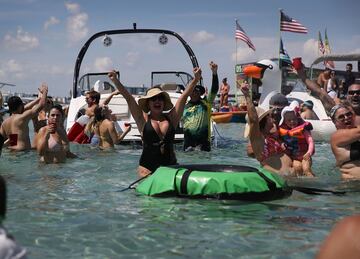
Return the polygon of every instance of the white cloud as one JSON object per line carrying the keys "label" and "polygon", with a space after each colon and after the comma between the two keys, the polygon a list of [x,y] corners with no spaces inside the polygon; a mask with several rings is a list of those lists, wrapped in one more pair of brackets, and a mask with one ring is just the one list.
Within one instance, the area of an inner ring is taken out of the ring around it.
{"label": "white cloud", "polygon": [[67,2],[65,4],[66,9],[71,13],[74,14],[79,12],[80,10],[80,8],[79,4],[75,3]]}
{"label": "white cloud", "polygon": [[[238,61],[238,63],[242,63],[254,58],[254,52],[253,50],[249,48],[245,48],[241,47],[240,49],[239,47],[236,53],[232,53],[231,57],[232,61]],[[253,59],[252,61],[254,61]],[[255,60],[256,62],[256,59]]]}
{"label": "white cloud", "polygon": [[196,43],[204,43],[212,41],[216,37],[212,34],[207,32],[208,31],[203,30],[194,34],[192,38],[192,41]]}
{"label": "white cloud", "polygon": [[318,44],[317,40],[313,39],[310,39],[306,41],[303,46],[303,54],[302,58],[305,65],[310,65],[314,59],[318,56]]}
{"label": "white cloud", "polygon": [[106,57],[100,57],[102,58],[98,58],[95,60],[94,67],[96,71],[101,71],[101,72],[105,71],[109,71],[113,69],[113,63],[111,59],[112,58]]}
{"label": "white cloud", "polygon": [[24,72],[23,74],[24,69],[22,65],[20,63],[13,59],[11,59],[2,63],[0,67],[0,78],[3,78],[3,80],[11,80],[15,78],[16,79],[20,79],[24,77]]}
{"label": "white cloud", "polygon": [[139,52],[128,52],[126,55],[126,65],[130,66],[130,67],[135,65],[138,61],[140,57],[140,56]]}
{"label": "white cloud", "polygon": [[5,64],[6,69],[7,67],[7,72],[12,73],[20,72],[24,70],[23,69],[22,65],[15,60],[13,59],[8,60]]}
{"label": "white cloud", "polygon": [[80,12],[80,7],[78,4],[74,3],[68,3],[70,2],[64,4],[69,12],[70,12],[71,16],[67,18],[67,28],[68,38],[70,43],[74,43],[79,41],[83,39],[88,35],[89,29],[87,28],[88,14],[84,12]]}
{"label": "white cloud", "polygon": [[52,16],[46,21],[45,21],[44,25],[44,29],[47,30],[50,26],[55,25],[60,23],[60,20],[53,16]]}
{"label": "white cloud", "polygon": [[35,48],[39,46],[39,41],[37,37],[30,34],[30,33],[23,31],[22,27],[18,27],[15,38],[10,34],[6,34],[4,38],[4,45],[8,48],[17,51],[24,51],[29,50]]}

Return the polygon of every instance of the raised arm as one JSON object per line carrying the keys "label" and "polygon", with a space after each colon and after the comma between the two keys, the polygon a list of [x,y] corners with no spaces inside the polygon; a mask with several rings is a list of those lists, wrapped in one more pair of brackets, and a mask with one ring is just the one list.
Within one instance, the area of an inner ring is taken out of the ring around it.
{"label": "raised arm", "polygon": [[32,101],[28,103],[24,106],[24,111],[32,109],[36,104],[38,104],[41,98],[40,96],[38,97]]}
{"label": "raised arm", "polygon": [[145,123],[145,121],[142,109],[140,108],[135,99],[126,89],[118,79],[116,75],[116,71],[112,70],[108,75],[110,79],[115,85],[117,89],[127,102],[131,113],[137,125],[140,132],[141,132],[144,127]]}
{"label": "raised arm", "polygon": [[306,77],[306,73],[303,65],[302,68],[298,70],[293,70],[294,74],[295,72],[305,85],[311,92],[314,96],[318,96],[324,107],[327,113],[329,113],[332,107],[336,105],[334,99],[330,97],[327,93],[327,92],[320,88],[320,85],[316,83],[317,82],[311,80]]}
{"label": "raised arm", "polygon": [[49,149],[48,145],[48,141],[50,137],[51,131],[51,130],[53,130],[48,127],[43,127],[39,130],[38,134],[36,146],[37,151],[40,156],[46,155],[45,154]]}
{"label": "raised arm", "polygon": [[177,101],[174,108],[170,111],[169,116],[171,116],[171,123],[172,121],[174,127],[178,127],[177,126],[182,116],[187,98],[192,93],[194,88],[199,81],[201,77],[201,69],[199,68],[194,68],[193,70],[194,76],[193,80],[190,82],[181,95]]}
{"label": "raised arm", "polygon": [[100,104],[101,106],[108,105],[111,100],[113,97],[114,96],[120,94],[120,91],[118,90],[116,90],[113,92]]}
{"label": "raised arm", "polygon": [[208,97],[208,101],[212,103],[214,100],[216,96],[219,89],[219,82],[217,73],[218,67],[219,66],[212,61],[211,61],[209,65],[210,65],[210,69],[212,70],[212,83],[210,93]]}
{"label": "raised arm", "polygon": [[24,119],[29,119],[29,120],[44,108],[45,105],[47,100],[48,88],[47,84],[43,83],[42,84],[39,89],[41,95],[40,99],[37,104],[33,105],[34,106],[30,109],[25,111],[20,116]]}
{"label": "raised arm", "polygon": [[241,83],[240,88],[245,98],[247,106],[248,123],[250,128],[249,135],[250,142],[254,153],[256,158],[259,160],[260,157],[264,147],[264,138],[260,130],[258,114],[257,113],[255,107],[253,103],[250,95],[249,84],[247,83]]}

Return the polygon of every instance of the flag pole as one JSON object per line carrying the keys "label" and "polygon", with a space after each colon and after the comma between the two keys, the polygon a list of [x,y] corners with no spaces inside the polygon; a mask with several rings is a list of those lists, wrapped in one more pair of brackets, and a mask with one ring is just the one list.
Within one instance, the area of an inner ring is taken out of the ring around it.
{"label": "flag pole", "polygon": [[[238,95],[237,78],[237,74],[236,67],[238,64],[238,54],[237,56],[238,50],[238,46],[237,42],[238,42],[237,38],[235,36],[235,41],[236,45],[235,43],[236,50],[235,65],[234,70],[235,68],[235,99],[237,103],[238,99]],[[236,29],[237,23],[237,19],[235,19],[235,31]]]}
{"label": "flag pole", "polygon": [[281,40],[281,13],[282,9],[279,9],[280,14],[279,23],[279,42],[278,57],[278,61],[280,73],[280,94],[282,91],[282,69],[280,56]]}

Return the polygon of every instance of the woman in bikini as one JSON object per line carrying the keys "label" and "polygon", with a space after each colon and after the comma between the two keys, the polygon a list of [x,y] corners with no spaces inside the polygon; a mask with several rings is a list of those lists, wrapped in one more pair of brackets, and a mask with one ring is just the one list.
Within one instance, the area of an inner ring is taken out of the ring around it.
{"label": "woman in bikini", "polygon": [[[148,89],[145,96],[139,99],[137,104],[134,98],[125,88],[118,79],[115,71],[109,72],[109,77],[126,100],[132,115],[136,123],[142,137],[143,145],[143,151],[139,162],[138,173],[140,177],[145,176],[154,171],[161,165],[173,165],[177,163],[173,145],[176,129],[183,113],[185,104],[188,96],[192,93],[195,86],[201,78],[201,68],[194,68],[194,78],[185,89],[177,101],[174,108],[169,96],[159,85]],[[164,111],[170,111],[165,114]]]}
{"label": "woman in bikini", "polygon": [[119,144],[131,129],[131,124],[125,124],[125,130],[123,133],[119,134],[116,129],[114,122],[111,117],[113,112],[106,106],[96,107],[94,111],[94,124],[92,128],[94,135],[99,137],[99,144],[98,142],[99,147],[103,149],[108,148],[114,148],[114,144]]}
{"label": "woman in bikini", "polygon": [[292,160],[289,156],[285,154],[285,147],[281,140],[276,126],[272,117],[272,109],[265,111],[258,107],[256,109],[250,96],[249,85],[247,82],[241,84],[240,88],[243,93],[246,100],[249,127],[244,134],[249,137],[252,148],[256,158],[264,169],[277,173],[285,175],[296,176],[292,167]]}
{"label": "woman in bikini", "polygon": [[63,126],[63,118],[64,116],[62,107],[59,105],[53,105],[49,112],[48,119],[48,125],[41,128],[38,133],[37,142],[37,150],[40,156],[40,161],[47,163],[61,163],[66,161],[66,157],[73,157],[74,155],[70,152],[69,147],[69,142],[65,130]]}
{"label": "woman in bikini", "polygon": [[336,164],[339,168],[343,178],[346,179],[351,179],[355,178],[360,179],[360,126],[355,126],[355,116],[354,112],[351,107],[343,104],[338,104],[332,108],[330,112],[330,116],[334,123],[337,129],[337,131],[332,134],[330,141],[332,150],[334,155],[336,159]]}

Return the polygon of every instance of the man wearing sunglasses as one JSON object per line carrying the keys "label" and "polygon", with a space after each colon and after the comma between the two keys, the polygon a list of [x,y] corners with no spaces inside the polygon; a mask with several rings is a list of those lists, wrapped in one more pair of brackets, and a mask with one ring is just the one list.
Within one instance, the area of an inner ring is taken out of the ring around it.
{"label": "man wearing sunglasses", "polygon": [[[337,104],[335,100],[328,95],[325,90],[319,88],[319,85],[315,82],[307,78],[306,73],[303,65],[300,69],[296,70],[294,68],[293,72],[296,73],[305,85],[311,92],[315,96],[319,97],[327,113],[330,114],[331,109]],[[355,83],[350,85],[347,92],[346,102],[350,105],[353,110],[355,114],[355,125],[360,125],[360,83]]]}

